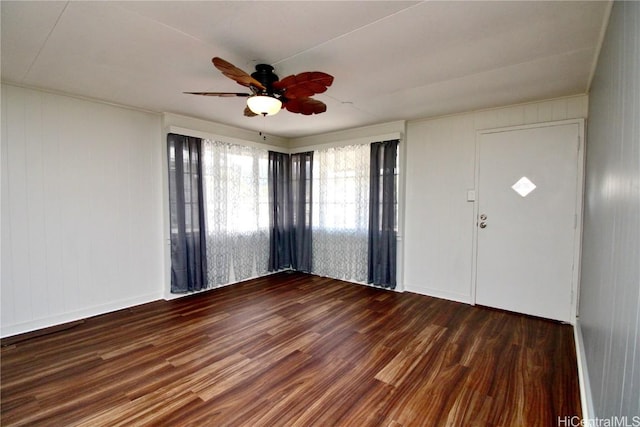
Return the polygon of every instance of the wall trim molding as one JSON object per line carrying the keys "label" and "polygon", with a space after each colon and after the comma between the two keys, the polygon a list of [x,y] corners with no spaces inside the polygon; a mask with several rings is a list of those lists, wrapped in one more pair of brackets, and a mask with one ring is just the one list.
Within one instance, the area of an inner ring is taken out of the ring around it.
{"label": "wall trim molding", "polygon": [[51,95],[64,97],[86,102],[95,103],[136,112],[149,114],[157,116],[162,116],[161,112],[156,111],[134,106],[119,103],[105,100],[103,99],[75,94],[58,90],[44,88],[3,80],[0,83],[2,85],[11,86],[22,89],[32,91],[39,92]]}
{"label": "wall trim molding", "polygon": [[586,356],[581,326],[577,318],[573,330],[578,372],[579,386],[581,399],[582,415],[582,420],[587,420],[594,419],[595,415],[594,412],[592,392],[591,389],[588,372]]}
{"label": "wall trim molding", "polygon": [[404,283],[404,291],[407,292],[419,293],[419,294],[431,297],[462,303],[470,305],[474,305],[471,300],[471,296],[466,294],[451,292],[441,290],[427,287],[409,284]]}
{"label": "wall trim molding", "polygon": [[590,92],[593,81],[599,61],[600,55],[607,31],[608,26],[614,1],[615,0],[609,0],[606,9],[601,26],[593,62],[591,66],[590,72],[587,83],[587,93]]}
{"label": "wall trim molding", "polygon": [[[415,125],[424,122],[429,122],[437,120],[476,114],[499,111],[508,108],[521,107],[544,104],[551,102],[564,100],[585,98],[588,100],[589,93],[587,92],[576,94],[530,101],[493,107],[483,108],[478,109],[452,113],[439,116],[433,116],[408,120],[407,125]],[[574,118],[586,118],[586,114],[585,116],[580,115],[580,117],[571,117]],[[543,122],[535,122],[539,124]]]}
{"label": "wall trim molding", "polygon": [[353,145],[363,145],[370,144],[374,142],[383,141],[394,140],[396,139],[402,142],[403,138],[403,132],[391,132],[389,133],[343,140],[316,144],[302,147],[295,147],[288,149],[289,153],[293,154],[302,152],[315,151],[331,148],[341,147]]}
{"label": "wall trim molding", "polygon": [[0,334],[2,338],[6,338],[16,335],[30,332],[90,318],[96,316],[148,303],[162,299],[162,292],[157,292],[134,297],[110,302],[106,304],[97,305],[70,312],[62,313],[21,323],[9,325],[2,328]]}
{"label": "wall trim molding", "polygon": [[171,133],[176,134],[199,138],[205,140],[209,140],[226,143],[273,151],[283,152],[289,154],[289,149],[279,146],[266,143],[261,143],[236,137],[207,132],[199,131],[172,125],[166,128],[167,135]]}
{"label": "wall trim molding", "polygon": [[250,142],[268,146],[277,147],[280,151],[289,149],[289,139],[260,132],[237,127],[199,118],[172,113],[163,113],[162,117],[163,121],[163,128],[166,133],[169,133],[169,128],[179,128],[188,136],[194,136],[206,139],[224,138],[225,141],[233,139],[242,143]]}
{"label": "wall trim molding", "polygon": [[406,133],[406,121],[400,120],[398,121],[390,122],[354,128],[297,138],[291,139],[289,145],[291,152],[301,152],[310,151],[316,148],[323,147],[325,148],[333,146],[364,144],[387,139],[402,139],[402,135]]}
{"label": "wall trim molding", "polygon": [[288,271],[295,271],[290,268],[286,268],[280,270],[267,272],[266,274],[258,275],[249,277],[238,281],[234,281],[206,288],[196,291],[187,292],[183,293],[171,293],[170,286],[169,282],[169,287],[164,294],[163,299],[166,301],[176,300],[182,298],[196,295],[235,285],[242,283],[246,281],[254,280],[268,277],[272,275]]}

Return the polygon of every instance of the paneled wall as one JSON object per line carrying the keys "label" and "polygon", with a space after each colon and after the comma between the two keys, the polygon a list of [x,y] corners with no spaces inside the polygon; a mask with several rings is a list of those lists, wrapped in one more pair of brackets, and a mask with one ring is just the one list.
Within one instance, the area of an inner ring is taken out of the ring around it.
{"label": "paneled wall", "polygon": [[2,84],[1,291],[1,335],[6,336],[110,311],[160,298],[163,290],[162,224],[161,116],[84,100]]}
{"label": "paneled wall", "polygon": [[[122,308],[162,297],[165,293],[167,264],[163,227],[165,177],[163,172],[165,156],[162,129],[176,120],[163,121],[159,115],[7,85],[2,86],[2,336],[9,335]],[[404,273],[400,286],[412,291],[467,302],[471,299],[473,204],[466,201],[466,192],[474,186],[475,134],[480,129],[585,117],[587,109],[586,95],[411,122],[403,142],[404,185],[404,243],[399,250]],[[404,121],[344,133],[354,137],[364,133],[404,130]],[[272,145],[309,146],[333,135],[291,141],[269,140]]]}
{"label": "paneled wall", "polygon": [[474,190],[476,135],[477,130],[587,117],[587,96],[584,95],[462,114],[427,120],[408,122],[407,129],[404,281],[405,290],[465,302],[472,302],[472,271],[474,212],[473,202],[467,202],[467,190]]}
{"label": "paneled wall", "polygon": [[582,331],[594,408],[593,417],[604,418],[627,416],[630,424],[633,416],[640,416],[640,157],[640,2],[614,2],[608,28],[591,89],[588,132],[582,273],[579,323]]}

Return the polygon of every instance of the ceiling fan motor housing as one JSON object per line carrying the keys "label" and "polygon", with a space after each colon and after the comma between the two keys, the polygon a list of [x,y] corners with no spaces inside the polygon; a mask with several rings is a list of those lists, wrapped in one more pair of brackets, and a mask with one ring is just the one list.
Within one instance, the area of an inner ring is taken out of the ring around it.
{"label": "ceiling fan motor housing", "polygon": [[239,84],[250,89],[251,93],[221,92],[184,92],[189,94],[209,96],[232,97],[247,97],[247,108],[245,108],[245,116],[251,117],[257,115],[274,115],[283,107],[290,112],[306,115],[318,114],[326,112],[327,108],[326,104],[319,100],[311,98],[316,94],[324,93],[333,81],[333,76],[326,73],[316,71],[290,75],[282,80],[273,72],[274,68],[268,64],[257,64],[255,72],[250,75],[222,58],[214,57],[212,61],[213,65],[227,77],[235,81]]}
{"label": "ceiling fan motor housing", "polygon": [[279,80],[279,77],[273,72],[274,68],[270,65],[266,64],[257,64],[255,72],[250,75],[268,89],[264,93],[270,95],[281,94],[273,89],[273,84]]}

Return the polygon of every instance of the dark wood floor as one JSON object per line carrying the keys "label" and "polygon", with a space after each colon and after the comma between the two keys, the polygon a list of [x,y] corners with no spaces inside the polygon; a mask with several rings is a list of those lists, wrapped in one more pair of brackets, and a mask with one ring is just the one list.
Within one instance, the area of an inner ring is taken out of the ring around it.
{"label": "dark wood floor", "polygon": [[407,293],[396,293],[298,273],[276,275],[169,302],[161,301],[93,318],[76,327],[4,346],[1,355],[1,425],[111,426],[126,425],[263,426],[442,426],[558,426],[558,417],[581,415],[572,327],[554,322]]}

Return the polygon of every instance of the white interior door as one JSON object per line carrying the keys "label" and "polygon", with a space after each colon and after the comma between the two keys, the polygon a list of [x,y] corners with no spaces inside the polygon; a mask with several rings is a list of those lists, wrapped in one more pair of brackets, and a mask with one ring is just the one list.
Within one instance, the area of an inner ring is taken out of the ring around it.
{"label": "white interior door", "polygon": [[581,183],[578,178],[580,124],[576,123],[479,134],[477,243],[476,276],[476,303],[482,305],[558,320],[571,322],[573,277],[577,215],[576,209]]}

